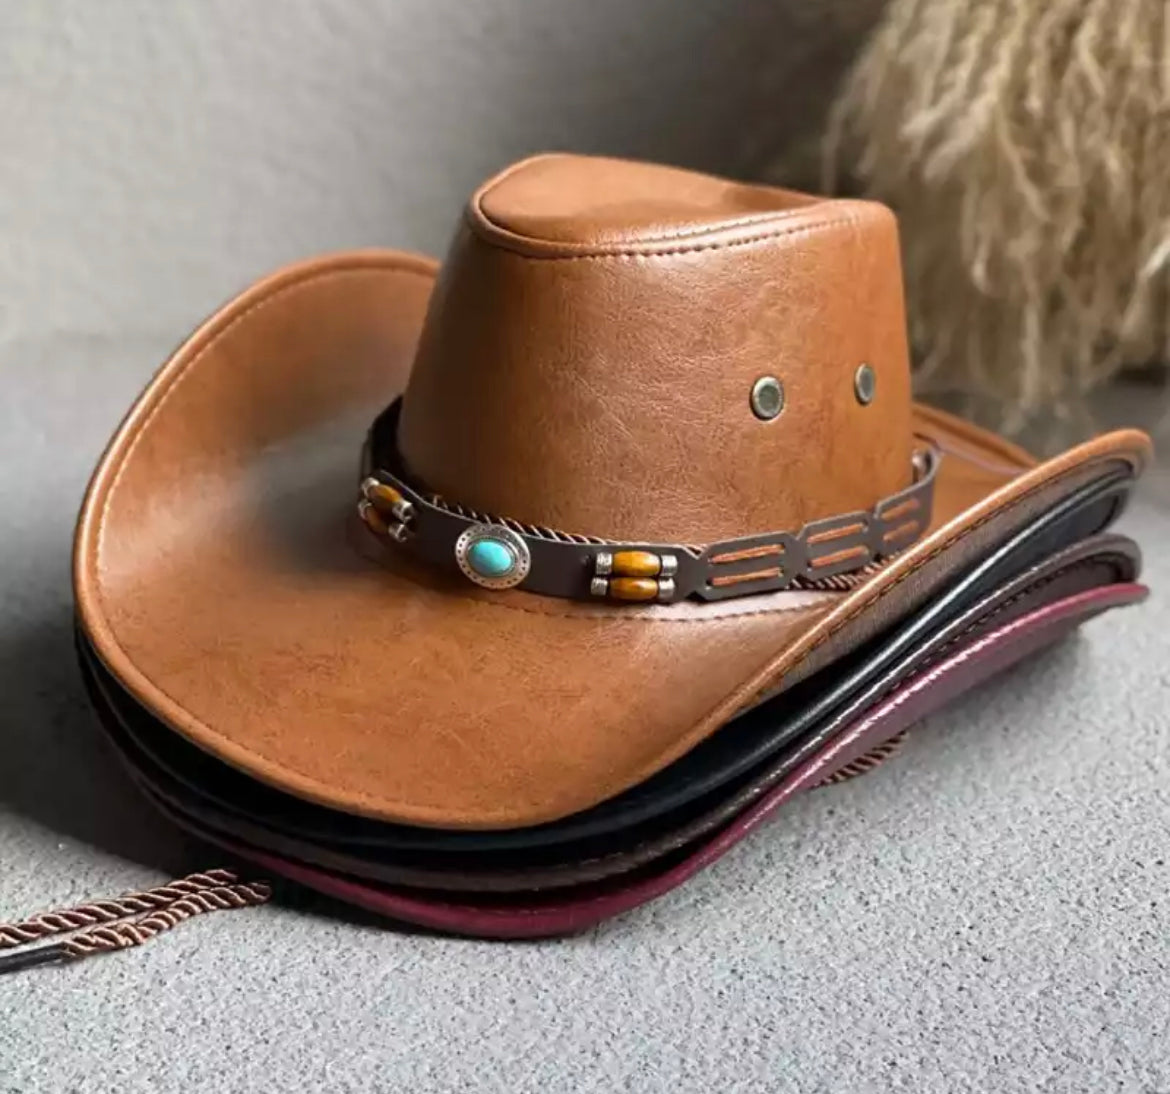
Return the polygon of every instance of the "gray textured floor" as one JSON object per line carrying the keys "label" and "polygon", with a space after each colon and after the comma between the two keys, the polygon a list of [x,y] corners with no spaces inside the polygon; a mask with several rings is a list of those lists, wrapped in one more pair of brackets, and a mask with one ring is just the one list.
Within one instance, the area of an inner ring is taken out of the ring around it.
{"label": "gray textured floor", "polygon": [[[682,891],[579,939],[541,944],[488,944],[395,933],[317,902],[220,916],[189,924],[137,952],[0,980],[0,1091],[356,1090],[647,1091],[1170,1091],[1170,903],[1170,756],[1165,590],[1170,589],[1170,475],[1154,475],[1123,525],[1147,547],[1147,578],[1162,594],[1144,607],[1091,623],[1083,635],[935,718],[900,758],[866,779],[809,796]],[[210,863],[146,809],[105,750],[84,704],[69,644],[68,537],[85,478],[110,430],[166,346],[79,342],[23,351],[4,362],[0,433],[0,918],[118,892]]]}

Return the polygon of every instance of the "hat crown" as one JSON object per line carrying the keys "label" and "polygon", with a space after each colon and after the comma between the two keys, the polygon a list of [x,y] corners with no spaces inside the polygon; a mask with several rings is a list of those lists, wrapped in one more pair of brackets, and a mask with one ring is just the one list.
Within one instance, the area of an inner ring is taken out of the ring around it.
{"label": "hat crown", "polygon": [[775,529],[797,529],[811,520],[870,507],[912,481],[910,387],[897,233],[892,212],[875,202],[824,199],[646,163],[556,154],[523,161],[483,185],[471,199],[438,279],[403,402],[398,441],[405,468],[426,489],[481,512],[572,533],[618,539],[700,544]]}

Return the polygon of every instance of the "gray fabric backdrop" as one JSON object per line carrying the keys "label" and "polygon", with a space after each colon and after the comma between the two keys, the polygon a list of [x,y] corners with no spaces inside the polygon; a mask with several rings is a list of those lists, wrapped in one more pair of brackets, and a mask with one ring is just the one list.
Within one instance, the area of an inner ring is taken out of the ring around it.
{"label": "gray fabric backdrop", "polygon": [[[134,953],[0,981],[0,1091],[377,1091],[1170,1091],[1167,879],[1170,824],[1165,607],[1159,602],[1094,623],[1077,639],[932,719],[900,758],[867,779],[809,796],[681,892],[579,939],[536,945],[493,945],[395,932],[317,900],[197,921]],[[118,418],[171,345],[208,309],[273,264],[325,248],[386,243],[437,251],[468,188],[511,157],[549,147],[618,152],[752,174],[799,126],[812,123],[873,4],[677,0],[6,0],[0,7],[0,919],[152,883],[209,861],[140,803],[95,731],[71,659],[68,557],[71,526],[87,475]],[[1151,583],[1169,584],[1170,480],[1155,472],[1126,521],[1149,548]]]}
{"label": "gray fabric backdrop", "polygon": [[790,133],[823,112],[834,77],[879,6],[877,0],[839,0],[813,5],[761,0],[129,0],[5,0],[0,9],[0,336],[172,334],[241,282],[284,260],[322,249],[376,243],[435,251],[443,245],[459,204],[481,178],[516,156],[550,148],[611,152],[739,171],[757,171]]}

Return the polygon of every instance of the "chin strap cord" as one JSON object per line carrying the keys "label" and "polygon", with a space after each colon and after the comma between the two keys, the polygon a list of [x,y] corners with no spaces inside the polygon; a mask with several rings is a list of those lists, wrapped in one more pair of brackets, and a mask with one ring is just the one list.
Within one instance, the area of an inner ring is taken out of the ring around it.
{"label": "chin strap cord", "polygon": [[[0,952],[0,975],[44,965],[62,963],[98,954],[135,947],[193,917],[204,913],[262,905],[270,899],[272,891],[268,881],[243,881],[231,870],[216,869],[190,875],[156,888],[42,914],[9,924],[0,924],[0,951],[19,950],[11,953]],[[823,786],[842,782],[873,770],[899,750],[907,735],[905,730],[830,775],[818,785]],[[71,935],[63,940],[39,945],[31,945],[55,935]]]}
{"label": "chin strap cord", "polygon": [[822,787],[848,781],[872,771],[900,751],[908,736],[908,729],[901,732],[837,770],[816,785]]}
{"label": "chin strap cord", "polygon": [[22,947],[57,934],[72,934],[70,938],[8,954],[0,953],[0,974],[138,946],[195,915],[216,911],[260,905],[270,900],[271,886],[265,881],[241,882],[236,874],[224,868],[193,874],[160,887],[58,911],[48,912],[13,924],[0,924],[0,951]]}

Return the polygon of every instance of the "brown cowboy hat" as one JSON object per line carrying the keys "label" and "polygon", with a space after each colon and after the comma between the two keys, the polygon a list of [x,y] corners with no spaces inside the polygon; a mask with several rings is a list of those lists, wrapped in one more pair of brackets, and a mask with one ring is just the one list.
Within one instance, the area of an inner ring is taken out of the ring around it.
{"label": "brown cowboy hat", "polygon": [[815,198],[652,165],[570,155],[527,159],[483,185],[469,203],[446,263],[391,251],[340,254],[290,267],[255,285],[204,323],[158,373],[126,418],[97,469],[81,514],[74,562],[79,625],[100,666],[150,715],[232,767],[303,800],[385,822],[458,829],[513,829],[567,817],[647,780],[741,712],[840,658],[928,602],[982,555],[1082,486],[1109,474],[1135,477],[1149,458],[1149,440],[1136,430],[1107,434],[1041,464],[1003,439],[911,400],[895,218],[880,204]]}

